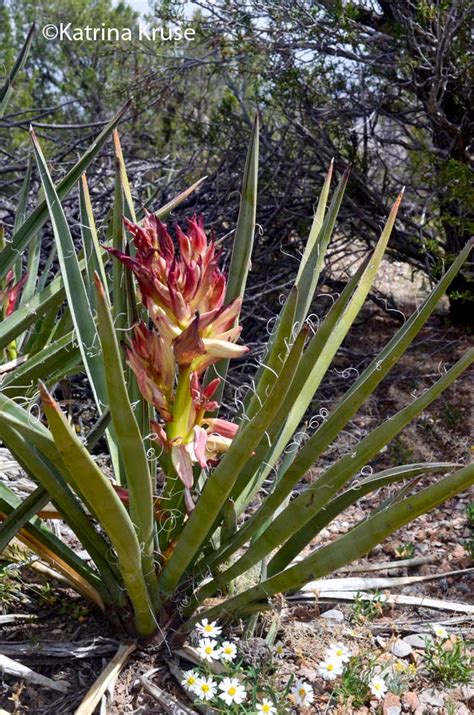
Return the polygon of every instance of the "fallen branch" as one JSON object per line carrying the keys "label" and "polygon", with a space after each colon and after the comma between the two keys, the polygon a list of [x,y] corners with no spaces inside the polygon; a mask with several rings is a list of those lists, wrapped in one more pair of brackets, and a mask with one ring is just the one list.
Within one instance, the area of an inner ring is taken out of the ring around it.
{"label": "fallen branch", "polygon": [[30,658],[43,658],[78,659],[91,658],[105,655],[115,651],[119,643],[112,639],[97,637],[98,638],[88,639],[72,642],[41,641],[33,643],[30,641],[22,641],[14,642],[6,641],[0,642],[0,652],[7,655],[20,656]]}
{"label": "fallen branch", "polygon": [[466,569],[420,576],[394,577],[347,577],[324,579],[313,581],[305,585],[301,590],[304,591],[320,591],[326,593],[332,591],[357,591],[395,587],[457,575],[463,575],[474,572],[474,568]]}
{"label": "fallen branch", "polygon": [[[474,614],[474,606],[458,602],[446,601],[425,597],[420,597],[388,594],[384,594],[385,599],[383,604],[394,605],[408,605],[442,610],[453,611],[469,614]],[[312,593],[305,590],[286,597],[288,601],[297,602],[317,601],[320,602],[352,602],[360,598],[361,600],[370,601],[377,597],[369,593],[343,591],[339,592],[335,591]]]}
{"label": "fallen branch", "polygon": [[111,682],[118,674],[125,664],[129,656],[136,648],[136,644],[132,643],[128,645],[120,645],[115,655],[96,680],[89,690],[78,708],[75,712],[75,715],[91,715]]}
{"label": "fallen branch", "polygon": [[197,711],[180,702],[173,696],[163,690],[153,683],[144,675],[140,677],[139,681],[143,687],[161,706],[170,715],[196,715]]}
{"label": "fallen branch", "polygon": [[0,653],[0,671],[7,674],[34,684],[63,693],[67,693],[72,685],[64,681],[55,681],[34,671],[28,667]]}

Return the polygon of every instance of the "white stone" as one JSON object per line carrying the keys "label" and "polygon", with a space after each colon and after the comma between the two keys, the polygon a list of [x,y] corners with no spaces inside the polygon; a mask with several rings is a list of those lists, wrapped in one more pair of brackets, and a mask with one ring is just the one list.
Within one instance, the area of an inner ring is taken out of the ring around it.
{"label": "white stone", "polygon": [[321,614],[321,617],[330,620],[340,623],[344,622],[344,614],[339,610],[335,609],[331,609]]}
{"label": "white stone", "polygon": [[412,653],[412,648],[410,644],[403,640],[398,639],[398,640],[394,642],[391,648],[391,653],[395,656],[399,658],[404,658],[408,656]]}
{"label": "white stone", "polygon": [[401,640],[405,643],[414,648],[419,648],[424,649],[426,646],[425,640],[430,637],[426,634],[411,634],[406,636]]}

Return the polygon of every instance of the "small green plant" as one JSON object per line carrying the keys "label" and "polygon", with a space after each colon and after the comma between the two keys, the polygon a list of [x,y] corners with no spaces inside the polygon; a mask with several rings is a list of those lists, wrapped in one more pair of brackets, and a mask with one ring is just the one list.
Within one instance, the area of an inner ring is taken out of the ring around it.
{"label": "small green plant", "polygon": [[405,663],[403,660],[399,660],[394,663],[386,677],[386,681],[388,690],[396,695],[400,695],[409,689],[410,685],[416,676],[417,672],[416,666],[412,663]]}
{"label": "small green plant", "polygon": [[16,602],[26,600],[22,592],[22,584],[19,571],[8,564],[7,566],[0,568],[0,608],[5,611]]}
{"label": "small green plant", "polygon": [[445,685],[458,685],[470,682],[472,675],[473,660],[469,647],[460,637],[455,640],[446,637],[438,637],[434,639],[426,639],[425,658],[425,666],[429,675],[433,681],[442,683]]}
{"label": "small green plant", "polygon": [[372,620],[382,615],[387,597],[382,593],[376,591],[372,596],[368,596],[365,594],[357,593],[352,607],[352,612],[354,620],[358,622],[363,622]]}
{"label": "small green plant", "polygon": [[413,542],[404,542],[398,546],[395,550],[395,555],[397,559],[406,559],[413,558],[415,552],[415,548]]}
{"label": "small green plant", "polygon": [[456,429],[461,424],[464,419],[463,411],[451,403],[444,404],[444,407],[442,413],[444,419],[449,429]]}
{"label": "small green plant", "polygon": [[333,693],[337,700],[345,705],[351,705],[357,708],[362,707],[370,698],[371,690],[370,692],[369,683],[373,673],[374,664],[362,655],[358,655],[350,658],[345,669],[342,673],[339,681],[334,689]]}
{"label": "small green plant", "polygon": [[467,520],[470,533],[469,538],[464,542],[464,546],[471,559],[474,559],[474,502],[471,502],[467,508],[466,511]]}

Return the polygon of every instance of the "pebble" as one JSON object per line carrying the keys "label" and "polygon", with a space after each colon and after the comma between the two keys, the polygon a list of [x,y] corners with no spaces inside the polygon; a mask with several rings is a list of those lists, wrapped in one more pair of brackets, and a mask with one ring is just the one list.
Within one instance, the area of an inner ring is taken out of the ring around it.
{"label": "pebble", "polygon": [[444,705],[445,697],[445,693],[442,692],[433,688],[427,688],[429,689],[422,690],[419,695],[419,699],[421,703],[438,707],[442,707]]}
{"label": "pebble", "polygon": [[389,692],[385,697],[383,703],[383,715],[400,715],[401,711],[401,702],[399,696]]}
{"label": "pebble", "polygon": [[455,715],[471,715],[471,712],[467,706],[463,703],[455,703]]}
{"label": "pebble", "polygon": [[403,707],[410,712],[414,712],[420,704],[418,696],[416,692],[410,691],[406,691],[401,697]]}
{"label": "pebble", "polygon": [[409,656],[412,652],[412,648],[410,644],[403,640],[397,639],[393,644],[391,648],[391,652],[395,657],[403,658]]}
{"label": "pebble", "polygon": [[330,620],[340,623],[344,622],[344,615],[340,610],[336,609],[331,609],[321,614],[321,617]]}
{"label": "pebble", "polygon": [[430,636],[423,634],[411,634],[406,636],[401,640],[405,643],[414,648],[418,648],[425,649],[425,639]]}

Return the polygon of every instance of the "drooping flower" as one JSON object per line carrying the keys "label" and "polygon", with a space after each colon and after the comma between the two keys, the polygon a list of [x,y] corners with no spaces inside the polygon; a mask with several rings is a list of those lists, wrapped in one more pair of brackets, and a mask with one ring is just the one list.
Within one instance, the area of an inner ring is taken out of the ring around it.
{"label": "drooping flower", "polygon": [[229,641],[224,641],[221,646],[221,660],[229,662],[233,661],[236,657],[237,653],[237,649],[236,644]]}
{"label": "drooping flower", "polygon": [[155,331],[149,330],[145,323],[141,322],[134,326],[133,335],[130,346],[125,346],[127,362],[135,374],[140,391],[144,398],[156,408],[164,421],[172,420],[172,393],[175,376],[175,365],[173,352],[169,344]]}
{"label": "drooping flower", "polygon": [[314,692],[312,686],[303,680],[297,679],[294,684],[292,688],[291,692],[294,698],[296,704],[300,706],[305,706],[309,705],[313,702],[314,696]]}
{"label": "drooping flower", "polygon": [[368,685],[371,692],[374,696],[380,699],[384,697],[384,696],[387,691],[387,686],[384,679],[378,675],[373,676]]}
{"label": "drooping flower", "polygon": [[183,673],[184,678],[180,681],[184,688],[192,692],[194,692],[195,687],[200,677],[199,673],[192,669]]}
{"label": "drooping flower", "polygon": [[209,622],[207,618],[203,618],[200,622],[196,624],[196,630],[205,637],[213,639],[220,635],[222,631],[221,627],[217,626],[217,622],[215,621]]}
{"label": "drooping flower", "polygon": [[331,645],[326,652],[326,659],[330,661],[333,660],[337,661],[338,660],[343,663],[347,663],[351,657],[351,653],[349,649],[345,645],[341,643]]}
{"label": "drooping flower", "polygon": [[193,691],[199,699],[209,701],[213,699],[216,693],[217,683],[210,677],[200,677],[197,681],[193,689]]}
{"label": "drooping flower", "polygon": [[256,707],[257,713],[265,715],[277,715],[277,711],[276,708],[269,699],[263,697],[261,703],[257,703]]}
{"label": "drooping flower", "polygon": [[164,223],[148,212],[141,226],[124,219],[125,226],[132,236],[136,251],[134,256],[111,248],[106,248],[136,275],[142,301],[155,327],[151,330],[143,321],[134,326],[131,344],[126,347],[127,360],[136,377],[141,394],[158,412],[163,422],[152,421],[152,428],[160,445],[168,453],[175,472],[184,485],[184,503],[189,514],[194,507],[192,492],[196,464],[204,469],[230,447],[239,426],[207,415],[217,410],[218,402],[212,399],[220,382],[218,378],[206,385],[202,384],[202,376],[207,367],[223,358],[239,357],[247,351],[247,347],[235,344],[242,330],[236,323],[241,305],[240,298],[224,306],[226,278],[219,268],[214,239],[208,240],[204,231],[202,218],[189,219],[187,235],[176,226],[177,248]]}
{"label": "drooping flower", "polygon": [[209,638],[204,638],[199,641],[197,651],[200,657],[209,662],[219,659],[220,655],[220,648],[216,640]]}
{"label": "drooping flower", "polygon": [[318,667],[319,674],[326,680],[330,681],[335,680],[338,676],[342,674],[343,670],[343,664],[341,660],[334,658],[329,658],[320,663]]}
{"label": "drooping flower", "polygon": [[246,699],[247,695],[244,687],[237,678],[231,678],[225,677],[219,685],[220,692],[218,697],[221,699],[229,706],[233,704],[233,703],[240,704]]}

